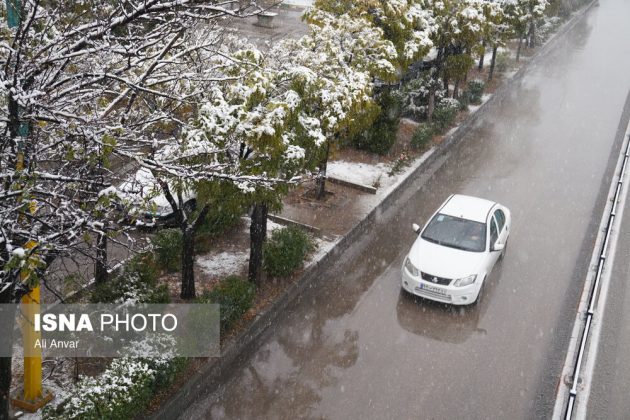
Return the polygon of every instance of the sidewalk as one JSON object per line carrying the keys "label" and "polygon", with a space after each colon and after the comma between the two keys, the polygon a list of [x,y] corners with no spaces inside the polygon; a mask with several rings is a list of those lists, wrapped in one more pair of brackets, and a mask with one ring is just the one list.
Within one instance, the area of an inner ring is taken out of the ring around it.
{"label": "sidewalk", "polygon": [[305,8],[294,6],[271,7],[268,12],[277,14],[272,20],[271,27],[267,27],[259,25],[259,18],[255,16],[244,18],[237,18],[228,20],[229,24],[224,27],[230,33],[247,38],[260,48],[272,46],[273,42],[287,37],[294,38],[298,38],[307,33],[309,27],[300,19]]}

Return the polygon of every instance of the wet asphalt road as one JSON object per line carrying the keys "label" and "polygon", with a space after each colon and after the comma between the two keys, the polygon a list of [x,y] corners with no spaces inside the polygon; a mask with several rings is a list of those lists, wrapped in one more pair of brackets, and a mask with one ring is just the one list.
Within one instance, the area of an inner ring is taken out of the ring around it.
{"label": "wet asphalt road", "polygon": [[[363,241],[331,268],[318,288],[307,292],[289,308],[286,317],[265,333],[259,348],[242,360],[231,376],[217,391],[198,400],[181,418],[328,418],[332,419],[379,418],[511,418],[549,418],[568,340],[617,150],[615,135],[630,82],[630,3],[623,0],[604,0],[530,67],[503,102],[495,105],[463,141],[416,180],[416,188],[404,195],[370,230]],[[455,192],[480,196],[501,202],[512,210],[513,224],[507,254],[489,278],[483,302],[475,308],[452,308],[407,296],[400,292],[400,265],[414,238],[411,222],[423,223],[444,199]]]}

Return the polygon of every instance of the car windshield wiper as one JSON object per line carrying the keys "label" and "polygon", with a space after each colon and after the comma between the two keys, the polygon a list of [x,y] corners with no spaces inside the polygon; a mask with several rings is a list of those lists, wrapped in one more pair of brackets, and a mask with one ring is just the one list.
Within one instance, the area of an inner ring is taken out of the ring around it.
{"label": "car windshield wiper", "polygon": [[456,249],[467,251],[473,251],[469,248],[465,247],[454,244],[448,243],[440,243],[440,245],[441,245],[449,247]]}
{"label": "car windshield wiper", "polygon": [[436,239],[426,236],[422,236],[421,235],[422,239],[428,240],[427,241],[441,245],[443,245],[444,244],[440,241]]}

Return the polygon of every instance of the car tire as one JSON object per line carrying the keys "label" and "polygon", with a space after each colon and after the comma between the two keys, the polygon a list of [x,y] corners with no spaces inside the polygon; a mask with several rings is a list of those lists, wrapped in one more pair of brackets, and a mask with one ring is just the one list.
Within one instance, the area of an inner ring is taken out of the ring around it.
{"label": "car tire", "polygon": [[197,206],[196,199],[195,200],[194,198],[187,201],[183,204],[183,207],[186,212],[190,213],[196,210]]}
{"label": "car tire", "polygon": [[473,305],[477,305],[483,300],[485,289],[486,284],[485,281],[486,277],[484,277],[482,284],[476,299],[473,303]]}

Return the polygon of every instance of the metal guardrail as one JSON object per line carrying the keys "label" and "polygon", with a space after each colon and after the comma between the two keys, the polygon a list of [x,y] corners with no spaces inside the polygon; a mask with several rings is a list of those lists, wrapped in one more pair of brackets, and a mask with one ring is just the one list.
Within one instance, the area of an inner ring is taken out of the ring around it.
{"label": "metal guardrail", "polygon": [[630,136],[627,136],[622,166],[617,178],[617,183],[611,209],[608,215],[605,231],[605,237],[600,249],[595,279],[591,287],[586,316],[580,339],[579,350],[573,367],[572,378],[572,385],[569,391],[569,397],[566,406],[564,419],[568,420],[572,419],[573,411],[578,393],[579,377],[584,357],[585,349],[590,335],[601,278],[606,261],[609,241],[613,225],[615,220],[618,202],[628,161],[630,156]]}

